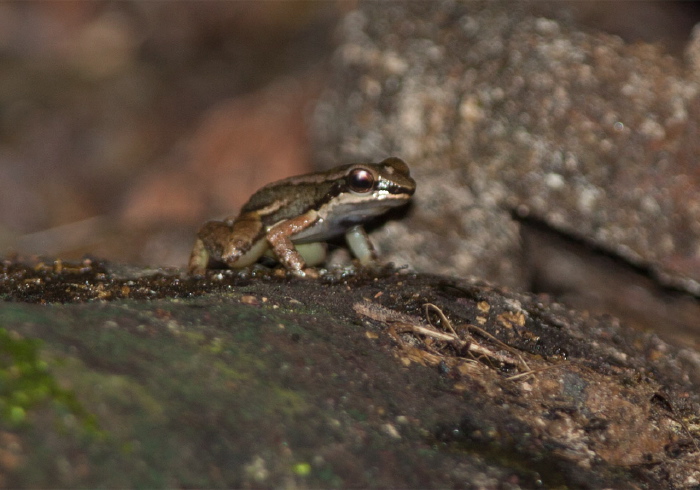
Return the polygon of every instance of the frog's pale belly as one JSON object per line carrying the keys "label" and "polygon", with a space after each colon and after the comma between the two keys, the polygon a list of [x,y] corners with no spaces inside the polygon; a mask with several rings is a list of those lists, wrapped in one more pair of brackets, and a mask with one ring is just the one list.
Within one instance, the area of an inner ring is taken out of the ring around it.
{"label": "frog's pale belly", "polygon": [[341,204],[334,206],[332,212],[329,217],[324,218],[320,218],[310,227],[296,234],[290,236],[291,242],[301,244],[326,240],[342,234],[349,228],[355,225],[367,222],[373,218],[382,215],[391,208],[406,203],[403,201],[399,202],[388,199],[380,202],[367,203],[364,207],[355,203]]}

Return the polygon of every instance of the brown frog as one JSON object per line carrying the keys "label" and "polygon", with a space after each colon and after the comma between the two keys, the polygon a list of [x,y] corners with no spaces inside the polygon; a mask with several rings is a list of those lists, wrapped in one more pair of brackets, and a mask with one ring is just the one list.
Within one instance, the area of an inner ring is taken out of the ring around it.
{"label": "brown frog", "polygon": [[391,157],[379,163],[365,163],[345,165],[329,170],[289,178],[269,184],[257,191],[242,208],[239,216],[205,223],[200,230],[189,261],[189,272],[201,273],[212,263],[222,263],[231,268],[242,268],[251,265],[264,255],[270,253],[287,269],[304,276],[304,268],[319,264],[325,260],[325,240],[344,233],[348,246],[363,266],[377,258],[362,224],[394,207],[407,203],[415,191],[416,183],[411,177],[408,166],[399,158]]}

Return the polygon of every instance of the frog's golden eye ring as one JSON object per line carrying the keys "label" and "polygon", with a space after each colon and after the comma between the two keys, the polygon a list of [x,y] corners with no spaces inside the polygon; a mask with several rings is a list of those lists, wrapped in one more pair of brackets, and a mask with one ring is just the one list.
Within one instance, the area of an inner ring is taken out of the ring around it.
{"label": "frog's golden eye ring", "polygon": [[357,168],[350,172],[347,178],[349,188],[354,192],[359,193],[366,193],[372,190],[374,185],[374,175],[369,171],[362,168]]}

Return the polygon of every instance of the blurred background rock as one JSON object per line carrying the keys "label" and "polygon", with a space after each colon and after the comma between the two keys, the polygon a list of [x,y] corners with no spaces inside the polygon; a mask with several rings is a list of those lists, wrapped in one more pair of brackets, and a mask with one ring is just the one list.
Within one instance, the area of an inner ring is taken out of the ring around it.
{"label": "blurred background rock", "polygon": [[[333,31],[338,21],[355,3],[291,1],[277,2],[0,2],[0,254],[47,254],[69,259],[89,254],[119,261],[164,266],[183,266],[196,229],[204,219],[233,213],[257,187],[269,181],[312,169],[307,130],[314,103],[324,86],[326,63],[333,53]],[[540,14],[567,17],[633,41],[661,43],[674,55],[681,51],[700,12],[692,3],[659,1],[655,2],[577,2],[528,5]]]}
{"label": "blurred background rock", "polygon": [[76,259],[87,253],[113,260],[165,266],[183,266],[196,229],[205,219],[234,212],[256,188],[273,179],[310,170],[306,123],[323,78],[323,62],[332,50],[332,28],[346,6],[340,3],[289,1],[281,2],[23,2],[0,3],[0,254],[44,254]]}

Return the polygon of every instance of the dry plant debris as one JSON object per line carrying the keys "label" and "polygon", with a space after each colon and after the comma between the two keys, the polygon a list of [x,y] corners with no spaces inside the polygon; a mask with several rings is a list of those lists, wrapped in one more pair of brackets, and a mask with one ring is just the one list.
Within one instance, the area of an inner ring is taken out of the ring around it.
{"label": "dry plant debris", "polygon": [[385,324],[388,328],[387,332],[397,343],[404,353],[401,359],[404,364],[417,363],[443,369],[453,369],[461,375],[467,375],[483,366],[508,374],[507,379],[520,379],[545,369],[549,369],[559,365],[555,364],[532,368],[518,350],[504,343],[480,327],[468,323],[453,326],[440,307],[428,302],[424,306],[425,320],[415,316],[404,314],[369,301],[355,304],[354,309],[359,315]]}

